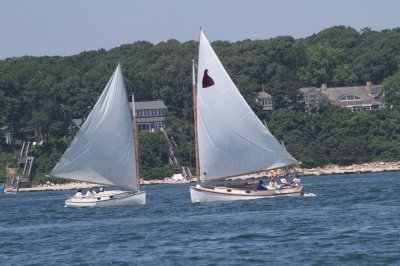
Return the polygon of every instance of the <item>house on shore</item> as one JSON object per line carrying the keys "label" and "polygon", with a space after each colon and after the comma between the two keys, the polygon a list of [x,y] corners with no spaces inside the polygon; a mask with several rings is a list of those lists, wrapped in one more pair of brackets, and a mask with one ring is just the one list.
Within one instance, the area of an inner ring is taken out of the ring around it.
{"label": "house on shore", "polygon": [[257,93],[255,97],[255,100],[257,104],[261,105],[264,111],[271,111],[273,110],[272,99],[273,98],[270,94],[266,93],[263,89],[263,91]]}
{"label": "house on shore", "polygon": [[[160,130],[166,128],[165,117],[168,109],[167,108],[163,101],[159,100],[160,101],[151,101],[135,102],[136,123],[137,125],[138,131],[148,130],[149,131]],[[72,136],[76,135],[76,134],[84,123],[84,119],[78,118],[76,119],[72,119],[68,128],[69,134]],[[132,112],[132,102],[129,102],[129,107]]]}
{"label": "house on shore", "polygon": [[375,110],[383,107],[383,99],[384,95],[383,90],[383,85],[373,85],[369,80],[365,86],[332,87],[327,87],[327,84],[322,84],[321,88],[312,87],[300,88],[300,90],[303,94],[307,103],[308,98],[312,95],[317,93],[321,93],[327,96],[331,103],[339,106],[349,108],[353,111],[366,111]]}
{"label": "house on shore", "polygon": [[[168,110],[166,106],[162,100],[157,101],[149,101],[135,102],[135,106],[136,122],[138,130],[139,131],[147,130],[150,131],[166,129],[165,116]],[[132,112],[132,104],[130,101],[130,109]]]}

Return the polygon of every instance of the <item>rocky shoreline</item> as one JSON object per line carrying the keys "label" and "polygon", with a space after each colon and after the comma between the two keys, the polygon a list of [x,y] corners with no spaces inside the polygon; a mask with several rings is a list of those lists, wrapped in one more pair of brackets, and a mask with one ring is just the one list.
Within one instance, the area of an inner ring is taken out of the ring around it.
{"label": "rocky shoreline", "polygon": [[[329,165],[322,167],[312,168],[306,169],[308,168],[296,169],[300,174],[304,176],[313,176],[330,175],[349,174],[366,173],[381,172],[396,171],[400,171],[400,162],[372,162],[374,163],[354,164],[349,166]],[[249,175],[238,176],[234,178],[230,178],[230,180],[247,179],[257,179],[261,178],[265,176],[278,175],[282,175],[282,173],[278,171],[274,172],[262,172]],[[145,180],[140,182],[146,185],[163,184],[196,182],[195,178],[190,181],[175,181],[170,178],[166,178],[163,180]]]}
{"label": "rocky shoreline", "polygon": [[[400,171],[400,162],[375,162],[373,163],[355,164],[348,166],[329,165],[321,167],[306,169],[299,169],[298,172],[305,176],[313,176],[332,175],[345,174],[368,173],[380,172],[395,171]],[[31,188],[20,188],[19,192],[47,191],[64,190],[69,190],[86,189],[90,187],[99,187],[99,185],[95,184],[75,182],[63,184],[44,184]],[[168,184],[174,184],[196,182],[196,179],[180,181],[175,181],[169,177],[162,180],[141,180],[141,184],[145,185]],[[263,172],[254,174],[239,176],[231,179],[256,179],[272,175],[271,173]],[[5,192],[17,192],[13,189],[6,189]],[[272,174],[282,174],[277,171]]]}
{"label": "rocky shoreline", "polygon": [[348,166],[329,165],[322,167],[313,168],[307,169],[303,169],[304,176],[313,176],[311,175],[318,176],[323,175],[344,174],[367,173],[379,172],[396,171],[400,171],[400,162],[372,162],[374,163],[355,164]]}
{"label": "rocky shoreline", "polygon": [[[373,163],[353,164],[349,166],[327,165],[323,167],[309,168],[302,168],[297,170],[301,175],[306,176],[338,175],[345,174],[373,173],[380,172],[393,172],[400,171],[400,162],[375,162]],[[192,182],[196,182],[195,178],[189,181],[175,181],[170,178],[164,178],[164,180],[143,180],[141,183],[145,185],[166,184],[187,183]],[[249,175],[245,175],[232,178],[230,180],[239,179],[256,179],[261,178],[265,176],[278,175],[282,175],[282,173],[278,171],[274,172],[262,172],[254,174]]]}

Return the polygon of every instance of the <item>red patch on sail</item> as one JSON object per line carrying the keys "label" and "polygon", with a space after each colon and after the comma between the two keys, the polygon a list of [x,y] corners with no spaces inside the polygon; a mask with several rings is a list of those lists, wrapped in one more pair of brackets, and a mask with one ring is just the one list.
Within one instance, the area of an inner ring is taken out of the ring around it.
{"label": "red patch on sail", "polygon": [[208,74],[208,70],[207,68],[204,72],[204,74],[202,82],[202,87],[205,88],[209,87],[213,85],[214,85],[214,81],[213,80]]}

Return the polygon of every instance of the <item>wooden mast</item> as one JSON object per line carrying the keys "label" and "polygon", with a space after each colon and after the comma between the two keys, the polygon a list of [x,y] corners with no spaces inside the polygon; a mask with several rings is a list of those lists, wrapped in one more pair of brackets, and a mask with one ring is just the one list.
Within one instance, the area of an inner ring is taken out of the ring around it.
{"label": "wooden mast", "polygon": [[[198,91],[197,85],[197,81],[195,73],[195,64],[193,59],[192,62],[192,72],[193,78],[192,76],[193,82],[193,102],[194,120],[194,124],[195,142],[195,146],[196,166],[196,179],[197,183],[201,183],[200,176],[200,169],[199,158],[198,143],[198,139],[197,118],[197,89]],[[200,27],[199,40],[199,46],[197,54],[197,61],[199,57],[200,43],[200,39],[201,29]]]}
{"label": "wooden mast", "polygon": [[139,162],[139,158],[138,141],[138,137],[136,120],[135,107],[134,100],[134,96],[132,92],[132,119],[134,135],[135,154],[136,171],[137,183],[137,189],[140,190],[140,181]]}
{"label": "wooden mast", "polygon": [[193,104],[194,114],[194,122],[195,142],[195,147],[196,167],[196,179],[197,183],[200,183],[200,169],[199,160],[198,143],[198,139],[197,120],[197,88],[195,76],[195,65],[194,60],[192,60],[193,66],[192,65],[193,73],[193,100],[194,106]]}

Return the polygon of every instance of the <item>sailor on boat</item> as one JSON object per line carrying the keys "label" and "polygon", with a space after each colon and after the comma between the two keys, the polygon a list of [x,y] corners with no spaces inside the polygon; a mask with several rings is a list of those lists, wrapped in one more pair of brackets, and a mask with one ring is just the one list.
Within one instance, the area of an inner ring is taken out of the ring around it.
{"label": "sailor on boat", "polygon": [[300,186],[301,182],[301,180],[299,176],[300,175],[296,175],[293,179],[291,184],[296,187],[299,186]]}
{"label": "sailor on boat", "polygon": [[83,196],[81,191],[83,190],[79,189],[78,190],[74,196],[74,198],[82,198]]}
{"label": "sailor on boat", "polygon": [[278,188],[277,181],[276,183],[275,178],[276,177],[272,176],[270,182],[269,181],[269,186],[274,188]]}
{"label": "sailor on boat", "polygon": [[263,182],[263,180],[259,180],[259,184],[257,186],[256,190],[267,190],[267,188]]}
{"label": "sailor on boat", "polygon": [[93,197],[97,194],[96,193],[93,189],[92,187],[88,187],[90,188],[88,189],[86,194],[85,197]]}

